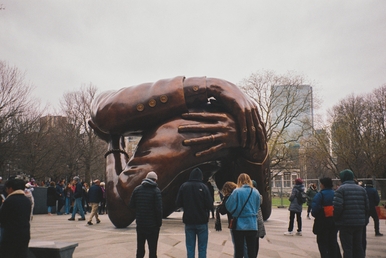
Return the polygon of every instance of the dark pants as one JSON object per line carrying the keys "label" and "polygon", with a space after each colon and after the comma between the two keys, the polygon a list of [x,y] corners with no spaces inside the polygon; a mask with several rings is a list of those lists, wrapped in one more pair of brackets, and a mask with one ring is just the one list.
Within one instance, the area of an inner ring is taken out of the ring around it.
{"label": "dark pants", "polygon": [[339,228],[340,233],[339,234],[340,239],[343,250],[343,257],[346,258],[365,258],[364,253],[362,240],[363,226],[344,226]]}
{"label": "dark pants", "polygon": [[244,242],[246,243],[248,251],[248,258],[255,258],[257,253],[256,252],[256,244],[257,230],[241,231],[243,230],[233,230],[232,233],[233,233],[235,249],[235,258],[240,258],[244,257]]}
{"label": "dark pants", "polygon": [[307,217],[309,217],[311,210],[312,206],[310,205],[308,205],[307,212]]}
{"label": "dark pants", "polygon": [[334,227],[328,228],[330,227],[325,227],[321,232],[317,234],[317,239],[318,247],[321,257],[322,258],[341,258],[339,247],[337,240],[337,232],[338,230]]}
{"label": "dark pants", "polygon": [[296,212],[290,211],[290,216],[289,220],[290,218],[289,224],[288,231],[291,232],[293,231],[294,223],[295,213],[296,215],[297,221],[297,225],[298,227],[297,232],[301,232],[302,230],[302,225],[301,212]]}
{"label": "dark pants", "polygon": [[149,251],[149,258],[156,258],[157,256],[157,246],[160,228],[158,227],[138,227],[136,228],[137,234],[137,252],[136,257],[139,258],[143,258],[145,255],[145,243],[147,240]]}
{"label": "dark pants", "polygon": [[58,205],[57,214],[61,214],[61,209],[63,208],[64,204],[64,199],[58,199]]}
{"label": "dark pants", "polygon": [[28,248],[29,240],[18,240],[17,242],[9,243],[8,242],[0,244],[0,257],[9,258],[24,258],[28,257]]}
{"label": "dark pants", "polygon": [[379,218],[375,207],[371,208],[370,207],[369,213],[369,217],[371,216],[373,218],[374,224],[375,234],[380,233],[379,224]]}

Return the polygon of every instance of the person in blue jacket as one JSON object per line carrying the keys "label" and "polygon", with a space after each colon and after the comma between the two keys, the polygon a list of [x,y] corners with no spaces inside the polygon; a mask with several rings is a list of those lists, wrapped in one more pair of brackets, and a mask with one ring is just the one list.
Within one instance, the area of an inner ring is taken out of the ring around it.
{"label": "person in blue jacket", "polygon": [[233,217],[237,217],[237,226],[232,231],[234,237],[235,255],[236,258],[242,258],[244,255],[244,243],[246,243],[248,251],[248,258],[256,257],[257,254],[256,249],[256,240],[258,229],[257,218],[260,205],[260,194],[257,189],[254,188],[252,181],[248,174],[243,173],[239,175],[237,182],[238,187],[231,194],[226,202],[226,209],[231,213]]}
{"label": "person in blue jacket", "polygon": [[337,240],[337,229],[334,222],[333,216],[326,215],[323,207],[329,206],[333,206],[334,191],[332,188],[333,186],[332,179],[328,177],[319,178],[321,191],[317,193],[314,197],[312,201],[311,208],[311,213],[313,217],[315,217],[314,223],[313,232],[317,237],[317,242],[319,251],[322,258],[336,258],[341,257],[339,248]]}

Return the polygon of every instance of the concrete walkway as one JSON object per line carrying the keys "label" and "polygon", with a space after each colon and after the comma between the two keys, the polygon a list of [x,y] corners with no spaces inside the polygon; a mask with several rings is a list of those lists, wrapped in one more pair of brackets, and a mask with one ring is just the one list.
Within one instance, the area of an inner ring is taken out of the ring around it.
{"label": "concrete walkway", "polygon": [[[86,221],[68,221],[69,215],[35,215],[31,225],[31,238],[35,240],[76,242],[80,245],[74,251],[73,258],[135,257],[136,251],[136,236],[135,223],[124,229],[116,229],[109,220],[107,215],[100,216],[101,224],[86,225]],[[316,238],[312,231],[313,220],[307,220],[305,210],[302,214],[303,222],[303,236],[283,236],[288,226],[289,211],[285,209],[273,208],[271,217],[265,224],[267,234],[265,238],[260,240],[259,257],[279,258],[320,257],[316,242]],[[186,257],[184,227],[182,220],[182,212],[175,212],[167,219],[163,219],[158,245],[158,258],[181,258]],[[209,226],[209,239],[207,257],[220,258],[233,258],[233,246],[227,225],[226,216],[222,216],[222,232],[217,232],[214,228],[214,219],[210,219]],[[373,223],[370,217],[370,222],[367,228],[367,257],[386,257],[386,225],[384,220],[380,221],[381,231],[385,236],[381,237],[375,237]],[[148,257],[147,248],[145,257]]]}

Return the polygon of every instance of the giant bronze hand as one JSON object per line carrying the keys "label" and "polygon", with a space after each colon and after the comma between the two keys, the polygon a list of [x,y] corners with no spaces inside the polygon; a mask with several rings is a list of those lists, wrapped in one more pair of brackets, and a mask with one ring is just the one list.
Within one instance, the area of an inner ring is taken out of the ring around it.
{"label": "giant bronze hand", "polygon": [[[140,184],[147,172],[153,170],[160,174],[158,183],[162,191],[165,217],[174,211],[174,199],[179,187],[188,177],[187,171],[198,165],[204,172],[206,179],[214,175],[220,189],[225,181],[236,179],[239,173],[245,172],[258,182],[260,192],[264,195],[265,200],[270,203],[268,158],[267,154],[265,130],[254,103],[232,84],[219,79],[189,78],[178,77],[173,79],[161,80],[152,84],[143,84],[113,92],[102,93],[92,104],[92,120],[90,124],[98,135],[109,143],[109,150],[106,155],[106,184],[109,216],[116,227],[125,227],[133,221],[135,213],[127,208],[133,189]],[[142,138],[134,155],[129,161],[123,145],[122,135],[142,133]],[[262,210],[266,219],[270,215],[270,204]],[[208,97],[213,98],[216,105],[206,105]],[[231,115],[237,117],[236,124]],[[218,107],[214,111],[213,106]]]}

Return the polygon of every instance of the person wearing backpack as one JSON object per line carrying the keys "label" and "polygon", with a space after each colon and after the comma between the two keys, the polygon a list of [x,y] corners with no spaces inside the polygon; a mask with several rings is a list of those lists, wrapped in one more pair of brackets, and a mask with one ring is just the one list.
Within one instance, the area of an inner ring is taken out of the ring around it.
{"label": "person wearing backpack", "polygon": [[283,234],[287,236],[292,236],[294,235],[292,231],[293,231],[295,215],[296,215],[297,223],[298,228],[296,234],[298,236],[302,236],[302,220],[301,218],[302,206],[306,201],[306,197],[307,196],[303,197],[305,194],[305,189],[302,178],[298,178],[295,180],[295,184],[293,187],[291,194],[289,198],[290,204],[289,208],[290,214],[288,231]]}
{"label": "person wearing backpack", "polygon": [[315,195],[312,201],[311,208],[311,215],[315,218],[313,228],[313,233],[317,236],[316,238],[321,258],[341,258],[341,254],[337,240],[337,234],[338,230],[335,225],[333,215],[333,203],[334,193],[332,179],[328,177],[324,177],[319,179],[320,183],[320,187],[321,191]]}

